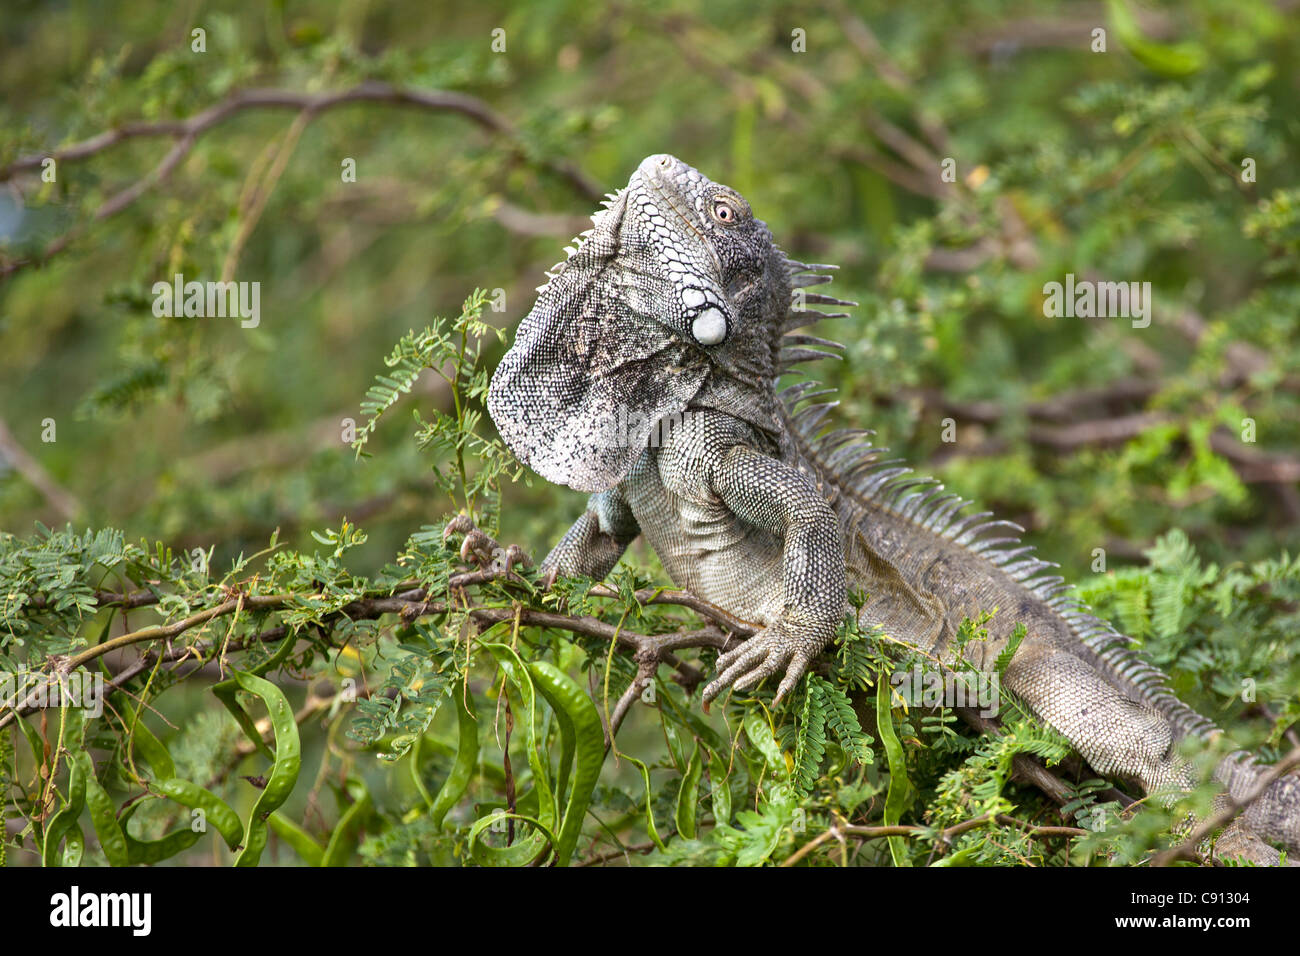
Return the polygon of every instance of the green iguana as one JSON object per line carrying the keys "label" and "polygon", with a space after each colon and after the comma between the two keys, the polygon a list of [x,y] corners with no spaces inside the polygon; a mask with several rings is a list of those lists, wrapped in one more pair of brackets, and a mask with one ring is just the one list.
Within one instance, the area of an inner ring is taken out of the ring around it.
{"label": "green iguana", "polygon": [[[592,494],[586,511],[544,560],[542,571],[602,579],[639,534],[647,539],[675,584],[763,629],[717,660],[717,677],[703,690],[705,705],[728,687],[745,688],[778,676],[778,702],[834,638],[847,612],[849,587],[869,594],[859,620],[942,660],[952,660],[952,642],[963,620],[997,608],[978,665],[989,670],[1019,621],[1028,629],[1002,683],[1069,741],[1099,774],[1135,781],[1146,793],[1186,791],[1198,781],[1176,746],[1186,737],[1209,739],[1220,731],[1169,692],[1164,675],[1129,649],[1128,640],[1066,593],[1064,582],[1015,537],[1017,525],[963,512],[967,502],[889,459],[856,431],[820,432],[831,404],[813,382],[777,390],[778,377],[797,363],[824,357],[839,345],[796,331],[829,314],[805,310],[805,304],[854,305],[807,289],[830,280],[829,267],[789,260],[743,197],[668,154],[648,157],[553,270],[492,379],[487,407],[503,438],[519,459],[546,479]],[[1300,851],[1300,777],[1284,775],[1246,809],[1240,822],[1248,857],[1268,863],[1279,857],[1263,839]],[[1220,761],[1214,776],[1234,798],[1248,793],[1264,771],[1240,751]]]}

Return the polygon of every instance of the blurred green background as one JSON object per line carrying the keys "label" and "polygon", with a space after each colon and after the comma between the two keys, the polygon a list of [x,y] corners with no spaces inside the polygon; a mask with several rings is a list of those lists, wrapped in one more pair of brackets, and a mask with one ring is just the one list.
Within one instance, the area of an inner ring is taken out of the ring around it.
{"label": "blurred green background", "polygon": [[[1300,45],[1294,4],[1232,0],[1166,4],[992,2],[906,3],[529,4],[9,2],[1,25],[0,418],[10,438],[0,474],[0,528],[26,535],[36,522],[117,527],[186,548],[215,546],[217,563],[262,546],[276,526],[292,544],[347,515],[371,534],[359,563],[377,566],[417,527],[444,512],[405,415],[393,415],[360,463],[340,435],[396,337],[456,308],[474,287],[504,291],[504,310],[488,316],[509,328],[531,307],[533,288],[595,205],[589,192],[621,186],[644,155],[667,150],[743,192],[792,256],[842,265],[835,291],[862,304],[823,332],[848,343],[848,361],[819,372],[843,391],[837,422],[876,428],[879,440],[1028,530],[1074,576],[1089,571],[1096,547],[1122,563],[1175,525],[1216,560],[1259,558],[1297,540],[1300,425],[1296,326]],[[164,179],[149,178],[176,139],[134,136],[83,159],[58,162],[55,183],[9,165],[125,125],[186,119],[242,90],[342,91],[367,81],[472,95],[510,128],[497,134],[459,113],[372,100],[302,115],[297,109],[241,109],[202,133]],[[1152,325],[1043,316],[1042,285],[1065,276],[1152,282],[1156,309]],[[262,322],[154,317],[150,287],[174,276],[260,282]],[[506,489],[502,535],[540,554],[583,505],[580,496],[537,483]],[[139,198],[100,221],[96,211],[139,182]],[[412,406],[444,402],[430,374]],[[1255,421],[1256,442],[1240,441],[1244,418]],[[44,419],[55,419],[57,441],[41,441]],[[346,158],[356,160],[356,182],[340,176]],[[958,440],[941,440],[950,417]]]}

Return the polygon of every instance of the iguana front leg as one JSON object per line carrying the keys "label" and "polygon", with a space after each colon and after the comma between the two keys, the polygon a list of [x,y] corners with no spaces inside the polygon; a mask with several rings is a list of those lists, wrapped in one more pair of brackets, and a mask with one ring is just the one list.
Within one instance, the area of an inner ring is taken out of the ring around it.
{"label": "iguana front leg", "polygon": [[632,512],[618,490],[613,489],[590,496],[587,509],[541,563],[540,570],[548,582],[553,582],[556,575],[582,575],[599,581],[610,573],[628,546],[641,532]]}
{"label": "iguana front leg", "polygon": [[719,455],[705,456],[707,486],[738,519],[776,535],[782,542],[782,587],[783,609],[779,618],[739,647],[719,657],[717,677],[703,690],[705,706],[728,686],[745,689],[774,674],[784,672],[774,703],[792,690],[818,652],[832,641],[847,608],[845,559],[838,518],[807,475],[785,463],[745,445],[734,445]]}

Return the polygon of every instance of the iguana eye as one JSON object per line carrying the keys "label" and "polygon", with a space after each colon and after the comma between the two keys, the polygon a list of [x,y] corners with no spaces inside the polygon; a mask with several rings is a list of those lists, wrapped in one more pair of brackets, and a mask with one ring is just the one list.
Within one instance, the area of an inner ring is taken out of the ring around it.
{"label": "iguana eye", "polygon": [[720,199],[715,201],[712,210],[713,215],[718,221],[728,225],[733,224],[739,219],[739,214],[735,207],[727,200]]}

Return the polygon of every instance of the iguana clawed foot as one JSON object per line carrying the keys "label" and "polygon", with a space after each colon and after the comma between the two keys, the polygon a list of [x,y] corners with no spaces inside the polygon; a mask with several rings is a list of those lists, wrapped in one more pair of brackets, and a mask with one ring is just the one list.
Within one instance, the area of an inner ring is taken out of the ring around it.
{"label": "iguana clawed foot", "polygon": [[516,566],[527,566],[532,564],[531,558],[520,546],[513,544],[504,548],[493,538],[480,530],[468,515],[461,513],[450,520],[443,530],[443,541],[455,534],[463,534],[464,538],[459,552],[462,560],[478,565],[482,570],[509,571]]}
{"label": "iguana clawed foot", "polygon": [[777,704],[793,689],[825,642],[798,633],[792,625],[779,620],[734,649],[721,655],[717,662],[717,677],[704,688],[703,700],[706,711],[710,702],[730,686],[738,690],[753,686],[767,677],[785,671],[772,704]]}

